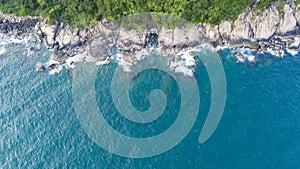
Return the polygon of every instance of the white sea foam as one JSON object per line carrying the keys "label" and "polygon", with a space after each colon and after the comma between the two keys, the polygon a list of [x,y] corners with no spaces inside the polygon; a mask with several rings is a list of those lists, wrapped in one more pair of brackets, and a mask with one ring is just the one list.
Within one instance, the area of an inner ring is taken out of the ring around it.
{"label": "white sea foam", "polygon": [[267,53],[268,53],[274,56],[283,58],[286,54],[285,53],[283,50],[276,50],[271,48],[267,48]]}
{"label": "white sea foam", "polygon": [[179,72],[182,73],[187,76],[193,77],[194,75],[193,71],[190,69],[184,66],[179,66],[175,68],[175,72]]}
{"label": "white sea foam", "polygon": [[72,57],[69,57],[69,58],[65,60],[65,62],[64,66],[68,69],[69,68],[75,68],[77,63],[81,62],[85,62],[87,57],[87,53],[85,51],[84,53],[78,54]]}
{"label": "white sea foam", "polygon": [[[254,53],[255,50],[247,48],[237,48],[236,50],[232,50],[231,52],[234,57],[236,58],[236,62],[239,63],[244,63],[246,60],[252,64],[257,62],[255,61],[257,61],[255,56]],[[242,56],[243,57],[239,57],[237,56],[238,54],[237,55],[238,51]]]}
{"label": "white sea foam", "polygon": [[194,56],[191,55],[190,52],[182,52],[184,53],[180,53],[179,55],[181,59],[182,59],[184,63],[182,63],[186,66],[191,67],[196,65],[195,61]]}
{"label": "white sea foam", "polygon": [[170,70],[175,72],[176,73],[182,73],[187,76],[193,77],[194,76],[193,69],[192,69],[196,64],[194,57],[190,54],[192,52],[188,51],[183,52],[179,53],[174,57],[178,57],[179,58],[169,62],[169,68]]}
{"label": "white sea foam", "polygon": [[51,59],[52,60],[50,60],[45,64],[47,65],[50,66],[48,65],[55,64],[59,64],[59,62]]}
{"label": "white sea foam", "polygon": [[286,49],[288,53],[294,56],[298,54],[299,51],[297,50]]}
{"label": "white sea foam", "polygon": [[131,68],[132,64],[125,62],[119,62],[119,66],[121,66],[123,71],[126,72],[131,72],[132,71]]}
{"label": "white sea foam", "polygon": [[218,46],[214,49],[217,51],[224,50],[230,48],[226,45],[222,46]]}
{"label": "white sea foam", "polygon": [[3,47],[1,47],[0,50],[0,55],[4,54],[6,51],[7,50]]}
{"label": "white sea foam", "polygon": [[148,50],[144,49],[143,49],[139,51],[138,50],[135,54],[135,57],[137,61],[143,60],[145,57],[146,56],[150,55],[151,54]]}
{"label": "white sea foam", "polygon": [[[54,75],[52,74],[60,73],[63,68],[63,65],[59,65],[61,64],[57,61],[53,60],[49,60],[45,65],[47,69],[49,72],[49,74]],[[53,68],[50,68],[51,65],[57,65]]]}
{"label": "white sea foam", "polygon": [[247,57],[247,60],[250,62],[255,62],[255,56],[253,55],[251,55]]}
{"label": "white sea foam", "polygon": [[[24,47],[27,51],[27,53],[26,53],[28,57],[31,57],[35,55],[35,50],[39,50],[41,46],[41,44],[40,43],[36,43],[35,39],[32,34],[27,34],[23,36],[19,36],[7,34],[1,34],[0,32],[0,46],[3,46],[13,44],[24,44],[25,47]],[[1,50],[0,52],[1,54]]]}
{"label": "white sea foam", "polygon": [[62,65],[58,65],[58,67],[54,69],[49,70],[49,74],[52,75],[58,73],[60,73],[63,68],[63,66]]}
{"label": "white sea foam", "polygon": [[[203,45],[184,51],[183,51],[175,55],[178,56],[179,56],[181,60],[177,62],[171,62],[169,63],[169,67],[174,70],[174,72],[178,73],[182,73],[187,76],[193,77],[194,75],[194,66],[196,66],[196,62],[194,57],[191,53],[203,51],[201,50],[205,49],[209,49],[215,52],[216,52],[221,49],[221,46],[220,45],[217,49],[212,46],[208,44],[203,44]],[[222,49],[224,49],[228,47],[224,46]]]}
{"label": "white sea foam", "polygon": [[16,36],[12,35],[0,34],[0,45],[5,45],[15,43],[19,44],[20,43],[26,43],[30,40],[31,36],[30,35],[26,36],[21,39]]}
{"label": "white sea foam", "polygon": [[276,55],[276,51],[271,48],[267,48],[267,53],[268,53],[275,56]]}
{"label": "white sea foam", "polygon": [[118,63],[118,65],[122,67],[123,71],[127,72],[131,72],[132,71],[131,68],[132,64],[125,61],[123,58],[122,54],[118,53],[116,55],[116,60]]}
{"label": "white sea foam", "polygon": [[108,56],[105,60],[96,62],[96,65],[102,65],[109,64],[111,61]]}
{"label": "white sea foam", "polygon": [[244,58],[237,58],[236,62],[239,63],[244,63],[246,59]]}

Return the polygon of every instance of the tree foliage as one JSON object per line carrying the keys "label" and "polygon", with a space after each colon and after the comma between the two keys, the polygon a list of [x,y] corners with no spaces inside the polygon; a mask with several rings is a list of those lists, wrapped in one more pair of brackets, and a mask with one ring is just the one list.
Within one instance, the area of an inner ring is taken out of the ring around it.
{"label": "tree foliage", "polygon": [[[126,15],[139,13],[142,12],[162,12],[175,15],[196,23],[201,22],[205,22],[213,24],[216,24],[223,20],[232,19],[230,20],[235,20],[238,16],[248,5],[253,4],[253,0],[0,0],[0,10],[7,13],[12,13],[16,15],[39,15],[48,18],[53,23],[58,20],[62,20],[65,22],[74,26],[83,26],[94,21],[98,21],[104,18],[111,20],[114,20]],[[260,7],[264,7],[275,0],[265,0]]]}

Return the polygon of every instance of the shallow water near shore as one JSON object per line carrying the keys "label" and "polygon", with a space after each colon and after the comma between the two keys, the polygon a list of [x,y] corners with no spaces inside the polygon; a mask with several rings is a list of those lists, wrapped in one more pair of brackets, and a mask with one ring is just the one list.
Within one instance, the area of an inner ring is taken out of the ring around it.
{"label": "shallow water near shore", "polygon": [[[50,168],[56,167],[81,168],[192,168],[210,169],[215,168],[297,168],[300,164],[300,102],[300,55],[293,56],[289,55],[282,60],[266,54],[257,56],[258,61],[256,65],[252,66],[247,63],[237,64],[230,50],[226,49],[219,52],[222,60],[227,81],[227,99],[223,116],[217,129],[209,140],[199,145],[198,138],[209,109],[211,89],[209,78],[204,65],[198,58],[197,61],[198,65],[195,71],[200,94],[201,102],[197,120],[189,134],[174,148],[160,155],[148,158],[134,159],[117,156],[106,151],[93,142],[82,128],[77,118],[72,99],[72,70],[64,70],[58,74],[50,75],[45,72],[35,72],[35,65],[39,62],[45,63],[51,54],[43,48],[39,57],[35,52],[30,58],[24,44],[10,44],[4,46],[5,50],[1,48],[0,63],[0,163],[1,168],[39,168],[43,167]],[[112,75],[117,65],[112,63],[107,65],[99,66],[95,83],[98,103],[109,124],[124,134],[136,137],[145,137],[158,134],[170,126],[177,116],[179,92],[173,79],[168,80],[167,96],[170,97],[173,105],[163,117],[149,126],[142,126],[122,119],[110,102],[110,95],[109,91]],[[160,83],[165,74],[159,72],[143,72],[132,83],[133,94],[131,96],[133,104],[140,110],[146,110],[150,105],[142,96],[147,96],[148,90],[155,88],[166,88],[166,84]]]}

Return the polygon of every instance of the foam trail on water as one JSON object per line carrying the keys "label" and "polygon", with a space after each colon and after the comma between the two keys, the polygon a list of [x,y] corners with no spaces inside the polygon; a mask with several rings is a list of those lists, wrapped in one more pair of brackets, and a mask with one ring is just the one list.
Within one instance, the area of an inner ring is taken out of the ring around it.
{"label": "foam trail on water", "polygon": [[127,62],[124,60],[122,55],[118,53],[117,55],[116,53],[116,61],[118,62],[119,66],[121,66],[123,71],[127,72],[131,72],[131,68],[132,64]]}
{"label": "foam trail on water", "polygon": [[21,38],[17,38],[17,36],[12,35],[8,35],[0,33],[0,45],[6,45],[14,43],[18,44],[22,43],[26,43],[31,39],[31,35],[28,35]]}
{"label": "foam trail on water", "polygon": [[184,52],[180,57],[184,62],[184,65],[190,67],[195,66],[196,65],[194,57],[188,52]]}
{"label": "foam trail on water", "polygon": [[1,47],[0,50],[0,55],[4,54],[6,51],[7,50],[3,47]]}
{"label": "foam trail on water", "polygon": [[220,45],[216,47],[215,50],[216,52],[222,50],[228,49],[229,47],[225,45],[226,46],[220,46]]}

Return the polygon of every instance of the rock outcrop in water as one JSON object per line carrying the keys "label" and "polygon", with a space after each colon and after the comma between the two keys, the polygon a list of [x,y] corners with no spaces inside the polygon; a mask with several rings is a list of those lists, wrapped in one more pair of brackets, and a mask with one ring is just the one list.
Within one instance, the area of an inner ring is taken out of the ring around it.
{"label": "rock outcrop in water", "polygon": [[59,61],[63,61],[69,57],[71,57],[79,53],[85,52],[83,48],[82,48],[87,40],[86,32],[84,30],[78,29],[71,29],[71,27],[62,23],[58,23],[55,25],[50,25],[47,20],[42,20],[42,21],[35,25],[35,30],[34,32],[37,38],[43,41],[45,46],[53,52],[52,59]]}

